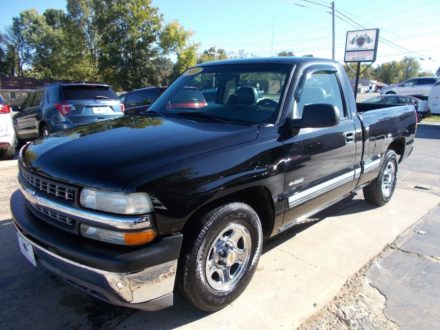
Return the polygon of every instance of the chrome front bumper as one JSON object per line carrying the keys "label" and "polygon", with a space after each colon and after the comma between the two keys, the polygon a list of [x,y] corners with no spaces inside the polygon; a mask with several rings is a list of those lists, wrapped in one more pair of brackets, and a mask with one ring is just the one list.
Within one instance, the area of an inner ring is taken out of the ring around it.
{"label": "chrome front bumper", "polygon": [[173,292],[177,266],[177,260],[168,261],[162,264],[156,265],[139,272],[133,273],[114,273],[86,266],[60,256],[46,249],[23,235],[17,227],[17,231],[24,240],[32,245],[37,264],[41,264],[49,270],[61,276],[70,283],[79,288],[100,299],[111,303],[117,305],[151,311],[157,310],[172,306],[173,302]]}
{"label": "chrome front bumper", "polygon": [[73,285],[100,299],[116,305],[150,311],[162,309],[173,304],[173,294],[177,268],[177,261],[179,257],[183,236],[179,233],[159,238],[147,245],[134,248],[114,247],[108,244],[84,240],[77,236],[56,228],[37,217],[31,212],[32,208],[22,191],[18,190],[11,195],[11,210],[13,222],[21,239],[31,246],[37,266],[41,265],[60,276]]}

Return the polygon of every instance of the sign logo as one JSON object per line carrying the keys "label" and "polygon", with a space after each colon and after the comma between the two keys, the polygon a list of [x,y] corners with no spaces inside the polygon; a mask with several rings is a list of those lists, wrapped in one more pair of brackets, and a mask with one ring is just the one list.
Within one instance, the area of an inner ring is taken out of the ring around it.
{"label": "sign logo", "polygon": [[379,34],[379,29],[370,29],[366,30],[349,31],[347,32],[345,50],[345,55],[344,62],[374,62],[376,59],[377,49]]}

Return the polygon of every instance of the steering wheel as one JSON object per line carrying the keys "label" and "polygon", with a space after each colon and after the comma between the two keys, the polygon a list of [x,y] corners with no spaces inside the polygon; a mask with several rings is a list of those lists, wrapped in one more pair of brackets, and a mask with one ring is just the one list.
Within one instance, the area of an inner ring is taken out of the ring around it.
{"label": "steering wheel", "polygon": [[277,102],[271,99],[267,98],[261,100],[256,103],[257,106],[276,107],[278,104]]}

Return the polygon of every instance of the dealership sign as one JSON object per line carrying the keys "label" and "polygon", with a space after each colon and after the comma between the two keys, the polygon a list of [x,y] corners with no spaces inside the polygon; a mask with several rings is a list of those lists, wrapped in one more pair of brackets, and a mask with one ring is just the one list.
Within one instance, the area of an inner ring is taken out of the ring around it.
{"label": "dealership sign", "polygon": [[367,29],[369,30],[348,31],[346,38],[345,53],[344,62],[374,62],[376,59],[377,48],[379,35],[379,29]]}

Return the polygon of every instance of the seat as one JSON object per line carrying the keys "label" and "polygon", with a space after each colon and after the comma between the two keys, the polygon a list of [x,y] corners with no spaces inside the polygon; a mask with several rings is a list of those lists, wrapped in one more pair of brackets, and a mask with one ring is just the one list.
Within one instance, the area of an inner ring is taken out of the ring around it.
{"label": "seat", "polygon": [[244,87],[242,87],[236,92],[235,103],[238,104],[248,105],[252,105],[256,103],[258,98],[258,93],[256,89],[256,88],[248,86]]}

